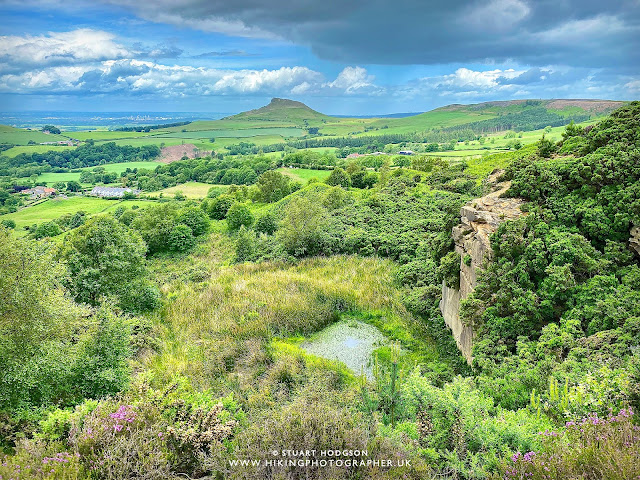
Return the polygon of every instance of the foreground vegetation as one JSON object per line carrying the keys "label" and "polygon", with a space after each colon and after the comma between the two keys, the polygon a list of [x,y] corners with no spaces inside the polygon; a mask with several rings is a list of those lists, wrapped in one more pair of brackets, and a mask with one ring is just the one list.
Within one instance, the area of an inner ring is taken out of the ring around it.
{"label": "foreground vegetation", "polygon": [[[0,231],[0,437],[6,456],[0,466],[1,478],[353,478],[535,478],[625,479],[638,477],[640,386],[640,271],[637,254],[629,248],[629,228],[640,223],[639,156],[640,104],[633,101],[593,127],[567,126],[559,143],[545,137],[531,146],[470,162],[451,163],[425,156],[397,168],[365,158],[346,159],[323,171],[330,156],[305,151],[288,153],[283,164],[265,157],[182,161],[151,171],[130,170],[122,178],[161,182],[184,175],[185,181],[207,176],[254,176],[254,181],[209,187],[205,199],[198,184],[171,199],[123,201],[89,211],[51,213],[40,240],[18,238],[9,228]],[[438,308],[442,283],[455,284],[461,259],[452,252],[451,228],[459,222],[460,206],[485,192],[484,178],[498,166],[512,183],[508,194],[526,199],[523,218],[503,223],[492,237],[494,259],[480,275],[478,287],[463,304],[462,318],[477,331],[471,366],[460,357]],[[364,321],[378,328],[389,341],[376,350],[371,381],[337,362],[310,355],[301,346],[306,338],[341,319]],[[290,449],[316,451],[367,452],[355,465],[273,464],[274,454]],[[37,210],[33,205],[10,215]],[[390,460],[391,466],[365,460]],[[90,200],[74,196],[65,202]]]}

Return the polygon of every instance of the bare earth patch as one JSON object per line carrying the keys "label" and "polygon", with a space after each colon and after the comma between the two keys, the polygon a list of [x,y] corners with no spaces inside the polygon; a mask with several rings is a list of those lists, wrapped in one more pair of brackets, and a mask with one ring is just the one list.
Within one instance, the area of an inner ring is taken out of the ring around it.
{"label": "bare earth patch", "polygon": [[199,150],[194,144],[187,143],[189,144],[185,144],[163,147],[161,150],[161,154],[158,160],[163,163],[170,163],[181,160],[185,156],[189,158],[199,158],[206,155],[208,155],[212,152]]}

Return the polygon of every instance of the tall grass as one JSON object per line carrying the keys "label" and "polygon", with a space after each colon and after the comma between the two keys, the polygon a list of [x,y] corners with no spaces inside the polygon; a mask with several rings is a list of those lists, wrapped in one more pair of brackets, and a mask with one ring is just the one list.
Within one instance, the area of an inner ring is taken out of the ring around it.
{"label": "tall grass", "polygon": [[396,317],[410,317],[401,302],[400,292],[394,285],[395,266],[390,262],[380,259],[349,256],[337,256],[328,258],[312,258],[293,265],[269,262],[257,264],[251,263],[215,268],[208,281],[200,284],[175,282],[167,288],[170,301],[158,319],[162,346],[159,354],[146,360],[154,378],[163,383],[178,375],[186,376],[202,388],[226,385],[226,374],[232,372],[245,378],[259,376],[273,360],[267,344],[275,336],[305,335],[320,330],[335,320],[340,313],[353,310],[389,311]]}

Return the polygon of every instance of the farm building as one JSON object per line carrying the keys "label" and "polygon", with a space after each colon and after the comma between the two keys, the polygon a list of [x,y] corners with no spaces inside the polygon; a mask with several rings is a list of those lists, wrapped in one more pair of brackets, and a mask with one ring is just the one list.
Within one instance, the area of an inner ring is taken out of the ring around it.
{"label": "farm building", "polygon": [[414,152],[410,150],[402,150],[397,153],[400,155],[414,155],[415,152]]}
{"label": "farm building", "polygon": [[38,186],[31,189],[22,190],[21,193],[29,195],[31,199],[35,199],[47,197],[52,195],[56,193],[56,189],[40,186]]}
{"label": "farm building", "polygon": [[119,198],[123,197],[127,193],[131,193],[137,195],[142,191],[129,188],[115,187],[99,187],[97,186],[92,189],[90,195],[106,198]]}

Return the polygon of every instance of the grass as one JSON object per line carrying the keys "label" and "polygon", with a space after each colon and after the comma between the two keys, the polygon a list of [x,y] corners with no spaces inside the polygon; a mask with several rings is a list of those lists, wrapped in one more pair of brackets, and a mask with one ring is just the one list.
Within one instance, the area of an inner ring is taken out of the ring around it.
{"label": "grass", "polygon": [[155,202],[148,200],[111,200],[93,197],[76,196],[66,199],[56,198],[48,199],[33,205],[22,208],[16,212],[4,215],[0,218],[14,220],[16,224],[15,232],[19,237],[27,234],[23,227],[48,222],[54,220],[66,214],[72,214],[79,211],[83,211],[90,215],[101,213],[111,213],[120,205],[130,208],[135,205],[139,207],[145,207]]}
{"label": "grass", "polygon": [[266,366],[252,363],[271,340],[277,337],[286,338],[293,335],[306,335],[320,330],[337,319],[336,313],[353,309],[388,311],[404,318],[411,316],[402,306],[400,290],[395,287],[394,279],[395,265],[387,260],[350,256],[338,256],[327,258],[312,258],[292,265],[269,263],[221,266],[218,259],[202,258],[200,269],[213,271],[209,279],[199,285],[188,285],[180,278],[163,288],[171,300],[158,322],[165,343],[158,355],[150,359],[147,365],[157,379],[166,379],[175,374],[186,375],[197,385],[212,386],[216,372],[220,375],[227,371],[228,365],[236,365],[250,377],[249,371]]}
{"label": "grass", "polygon": [[186,197],[192,199],[201,199],[206,197],[208,192],[212,187],[217,186],[225,188],[229,186],[223,185],[215,185],[206,183],[194,182],[186,182],[188,183],[181,184],[148,194],[151,197],[159,197],[161,193],[165,197],[173,197],[176,193],[181,192]]}
{"label": "grass", "polygon": [[44,153],[50,151],[60,151],[72,149],[77,147],[75,147],[64,145],[59,146],[41,145],[24,145],[20,146],[16,146],[2,152],[2,155],[12,158],[18,155],[23,153],[27,154],[38,153]]}
{"label": "grass", "polygon": [[[164,165],[160,162],[152,161],[149,162],[135,161],[101,165],[99,166],[104,168],[106,172],[113,172],[119,174],[128,168],[135,169],[148,169],[153,170],[159,165]],[[58,173],[54,172],[47,172],[38,176],[38,182],[45,182],[49,185],[58,182],[80,181],[80,172],[62,172]],[[92,171],[95,167],[87,167],[79,170]]]}
{"label": "grass", "polygon": [[289,177],[294,180],[299,182],[306,183],[309,179],[314,177],[321,181],[323,181],[331,174],[331,170],[318,170],[298,168],[281,167],[277,171]]}
{"label": "grass", "polygon": [[164,130],[155,130],[148,132],[133,132],[115,131],[96,130],[92,131],[79,131],[70,133],[70,136],[79,140],[85,140],[92,139],[96,141],[100,141],[104,140],[109,141],[114,140],[134,138],[154,136],[167,132]]}
{"label": "grass", "polygon": [[476,175],[480,178],[484,178],[497,168],[503,169],[517,158],[525,156],[533,152],[535,149],[535,145],[528,145],[517,151],[500,153],[491,155],[487,155],[480,158],[466,160],[468,166],[465,171],[470,174]]}
{"label": "grass", "polygon": [[216,129],[166,133],[158,136],[161,138],[175,138],[196,139],[225,138],[248,138],[265,135],[276,135],[284,137],[298,137],[304,134],[303,130],[299,128],[285,127],[276,127],[274,128],[261,128],[229,129]]}
{"label": "grass", "polygon": [[73,214],[78,211],[83,211],[89,214],[95,214],[101,212],[110,207],[119,201],[90,197],[77,196],[64,199],[57,198],[48,199],[40,203],[20,209],[16,212],[8,214],[2,216],[3,219],[10,219],[16,221],[16,234],[25,234],[23,227],[50,221],[69,213]]}
{"label": "grass", "polygon": [[68,137],[60,135],[46,134],[38,130],[29,130],[16,128],[4,125],[0,125],[0,143],[8,143],[16,145],[27,145],[29,141],[33,141],[37,143],[46,142],[51,142],[64,141],[68,140]]}

